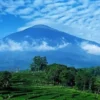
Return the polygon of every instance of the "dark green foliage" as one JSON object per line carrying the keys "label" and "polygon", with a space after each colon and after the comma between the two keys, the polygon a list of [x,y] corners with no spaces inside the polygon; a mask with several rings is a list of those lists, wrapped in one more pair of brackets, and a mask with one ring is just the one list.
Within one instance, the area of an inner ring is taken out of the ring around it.
{"label": "dark green foliage", "polygon": [[95,78],[97,79],[96,80],[94,84],[94,90],[95,92],[100,94],[100,76]]}
{"label": "dark green foliage", "polygon": [[92,73],[93,74],[96,76],[100,76],[100,67],[99,66],[97,67],[91,68],[90,70]]}
{"label": "dark green foliage", "polygon": [[76,85],[78,88],[78,89],[85,90],[89,89],[89,84],[91,84],[90,81],[91,75],[87,72],[84,70],[79,70],[76,75],[76,81],[75,79]]}
{"label": "dark green foliage", "polygon": [[31,65],[30,64],[31,70],[31,71],[35,71],[44,70],[46,67],[48,63],[46,57],[35,56],[33,59],[33,61]]}
{"label": "dark green foliage", "polygon": [[60,75],[60,77],[62,84],[66,85],[67,86],[74,86],[75,84],[75,75],[69,71],[67,70],[68,71],[64,70],[63,70]]}
{"label": "dark green foliage", "polygon": [[60,74],[62,71],[67,69],[68,68],[64,66],[59,64],[52,64],[51,66],[50,64],[46,70],[47,76],[48,81],[53,83],[54,84],[61,84],[61,81]]}
{"label": "dark green foliage", "polygon": [[47,73],[47,77],[48,81],[52,82],[54,84],[61,84],[65,86],[71,86],[71,87],[75,85],[75,81],[76,69],[74,68],[68,68],[67,66],[59,64],[51,64],[53,65],[49,65],[46,71]]}
{"label": "dark green foliage", "polygon": [[[35,56],[33,59],[33,63],[31,65],[31,70],[34,71],[42,71],[44,70],[46,82],[44,83],[56,85],[60,85],[72,87],[76,87],[77,89],[85,91],[86,90],[91,91],[89,92],[94,92],[98,93],[100,92],[100,67],[84,68],[76,69],[73,67],[68,67],[64,65],[53,63],[55,64],[47,65],[47,61],[46,57]],[[98,77],[99,75],[99,78],[96,77]]]}
{"label": "dark green foliage", "polygon": [[[58,64],[51,64],[53,65],[49,65],[46,71],[47,73],[47,78],[49,82],[47,83],[51,83],[55,85],[55,84],[59,84],[61,85],[73,87],[74,86],[80,90],[84,90],[83,91],[87,90],[91,92],[95,92],[94,91],[97,93],[99,93],[100,91],[100,76],[99,78],[95,77],[98,75],[94,75],[93,70],[95,70],[100,68],[95,67],[97,68],[95,69],[96,68],[92,69],[93,68],[87,69],[76,69],[72,67],[68,67],[64,65]],[[96,71],[97,73],[95,74],[99,74],[98,71]]]}
{"label": "dark green foliage", "polygon": [[3,89],[9,88],[11,86],[11,82],[12,74],[10,72],[6,71],[5,72],[1,72],[0,75],[0,88]]}

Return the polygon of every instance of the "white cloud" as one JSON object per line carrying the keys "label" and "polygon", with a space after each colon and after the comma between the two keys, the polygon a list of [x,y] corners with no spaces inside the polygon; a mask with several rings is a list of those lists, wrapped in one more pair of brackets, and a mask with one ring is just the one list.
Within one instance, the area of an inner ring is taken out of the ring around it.
{"label": "white cloud", "polygon": [[48,45],[47,42],[43,41],[42,40],[42,44],[34,47],[35,50],[40,51],[47,51],[52,50],[56,50],[56,48]]}
{"label": "white cloud", "polygon": [[2,9],[2,12],[6,14],[7,13],[16,15],[15,11],[18,9],[16,8],[23,7],[25,4],[24,0],[5,0],[7,1],[3,0],[0,0],[0,5]]}
{"label": "white cloud", "polygon": [[88,53],[96,55],[100,55],[100,46],[94,44],[86,43],[88,42],[84,42],[81,44],[81,48],[87,52]]}
{"label": "white cloud", "polygon": [[34,4],[33,5],[34,7],[38,7],[42,5],[43,5],[44,1],[45,0],[34,0]]}
{"label": "white cloud", "polygon": [[23,48],[22,48],[20,43],[15,42],[11,40],[7,40],[9,41],[6,43],[1,42],[0,45],[0,51],[11,50],[11,51],[15,51],[20,50],[21,52]]}
{"label": "white cloud", "polygon": [[42,19],[42,20],[37,18],[36,20],[28,22],[25,26],[18,28],[18,31],[21,31],[33,26],[39,24],[44,24],[49,25],[50,21],[51,20],[46,19]]}
{"label": "white cloud", "polygon": [[45,41],[44,40],[40,43],[39,43],[35,41],[34,41],[31,43],[30,43],[27,41],[20,42],[16,42],[12,40],[8,39],[6,43],[2,41],[0,41],[0,51],[52,51],[60,49],[67,47],[69,43],[65,43],[64,40],[62,43],[55,46],[51,46]]}
{"label": "white cloud", "polygon": [[26,8],[18,10],[17,14],[22,15],[26,15],[32,13],[33,10],[34,12],[34,9],[30,7],[28,8]]}
{"label": "white cloud", "polygon": [[54,0],[45,0],[44,4],[45,2],[45,4],[49,4],[53,3]]}

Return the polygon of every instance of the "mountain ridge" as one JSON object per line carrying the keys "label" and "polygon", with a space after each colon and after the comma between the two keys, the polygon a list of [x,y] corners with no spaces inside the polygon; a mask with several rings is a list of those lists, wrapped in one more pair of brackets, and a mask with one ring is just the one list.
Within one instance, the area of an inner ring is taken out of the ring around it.
{"label": "mountain ridge", "polygon": [[68,33],[63,32],[56,29],[54,29],[46,25],[42,24],[37,24],[39,25],[35,25],[24,30],[18,32],[12,33],[8,35],[1,39],[10,38],[10,36],[16,34],[20,34],[22,32],[32,29],[33,31],[34,28],[39,29],[39,28],[42,29],[47,29],[55,31],[58,33],[61,32],[63,34],[65,34],[72,37],[78,38],[79,40],[88,41],[86,42],[91,42],[100,46],[100,44],[94,41],[92,41],[78,37],[74,35],[72,35]]}

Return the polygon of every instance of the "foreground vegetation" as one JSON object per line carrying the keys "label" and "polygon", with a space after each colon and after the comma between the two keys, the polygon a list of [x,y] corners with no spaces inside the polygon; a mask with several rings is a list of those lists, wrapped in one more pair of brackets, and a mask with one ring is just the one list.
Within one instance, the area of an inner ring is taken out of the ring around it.
{"label": "foreground vegetation", "polygon": [[17,90],[7,91],[1,91],[2,95],[1,96],[1,100],[100,100],[100,96],[99,96],[95,94],[84,92],[79,91],[74,89],[67,88],[60,86],[40,86],[26,87],[20,86],[16,88],[18,89]]}
{"label": "foreground vegetation", "polygon": [[33,61],[30,67],[30,70],[13,72],[9,72],[5,71],[6,72],[0,72],[0,100],[100,100],[100,67],[96,67],[84,69],[85,68],[77,69],[73,67],[69,67],[64,65],[58,64],[54,64],[48,65],[46,57],[43,57],[37,56],[33,58]]}

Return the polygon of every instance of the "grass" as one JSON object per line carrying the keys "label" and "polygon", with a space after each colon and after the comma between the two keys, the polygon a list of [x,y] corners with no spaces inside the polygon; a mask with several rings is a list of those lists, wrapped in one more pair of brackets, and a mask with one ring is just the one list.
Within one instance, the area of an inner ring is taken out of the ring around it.
{"label": "grass", "polygon": [[[2,98],[6,98],[6,100],[100,100],[100,96],[97,97],[97,95],[91,93],[79,91],[74,89],[67,88],[59,86],[34,86],[30,88],[33,90],[31,91],[24,91],[23,88],[20,87],[21,89],[17,91],[10,91],[9,93],[5,91],[3,93],[3,90],[1,95],[0,93],[0,100],[5,100]],[[7,96],[10,96],[10,99],[7,99]]]}

